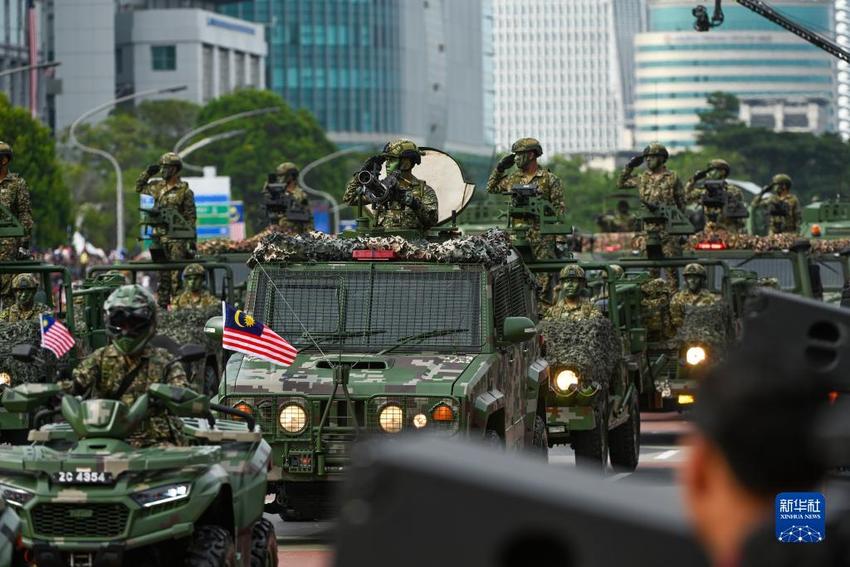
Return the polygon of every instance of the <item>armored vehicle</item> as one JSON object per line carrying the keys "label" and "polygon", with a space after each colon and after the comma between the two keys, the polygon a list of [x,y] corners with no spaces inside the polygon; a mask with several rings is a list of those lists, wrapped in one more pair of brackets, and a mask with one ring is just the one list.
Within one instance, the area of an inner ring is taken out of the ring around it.
{"label": "armored vehicle", "polygon": [[813,203],[805,206],[802,210],[801,226],[800,233],[803,238],[820,239],[845,239],[850,238],[850,201],[839,198]]}
{"label": "armored vehicle", "polygon": [[[185,389],[156,383],[130,407],[117,400],[80,400],[64,395],[58,405],[65,423],[50,424],[31,432],[32,445],[0,448],[0,493],[22,518],[21,544],[26,548],[25,561],[42,566],[67,565],[277,565],[276,542],[271,524],[262,518],[270,449],[248,415],[210,404],[207,398]],[[125,441],[147,417],[165,413],[181,420],[183,444],[137,448]],[[59,397],[59,386],[51,384],[29,384],[5,391],[2,401],[7,410],[19,413],[54,406]],[[238,413],[247,423],[214,420],[211,410],[232,414]]]}

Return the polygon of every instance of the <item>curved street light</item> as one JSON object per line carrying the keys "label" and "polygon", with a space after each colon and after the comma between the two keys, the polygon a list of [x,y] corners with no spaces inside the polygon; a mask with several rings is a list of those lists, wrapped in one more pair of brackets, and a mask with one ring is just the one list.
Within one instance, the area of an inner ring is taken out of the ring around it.
{"label": "curved street light", "polygon": [[300,171],[297,182],[302,189],[309,194],[321,197],[330,203],[333,216],[333,222],[332,233],[336,233],[339,228],[339,212],[340,206],[335,198],[329,193],[310,187],[305,180],[306,175],[313,169],[323,164],[342,156],[354,153],[368,149],[367,145],[358,145],[331,153],[308,164]]}
{"label": "curved street light", "polygon": [[177,152],[183,162],[183,168],[197,172],[202,172],[203,168],[186,162],[184,158],[197,150],[201,149],[215,142],[244,134],[245,130],[242,129],[228,131],[210,136],[202,139]]}
{"label": "curved street light", "polygon": [[37,69],[43,69],[55,67],[61,65],[61,61],[53,61],[33,65],[29,65],[17,67],[0,71],[0,77],[4,77],[10,75],[21,72],[24,72]]}
{"label": "curved street light", "polygon": [[123,178],[120,165],[112,154],[104,150],[82,144],[77,138],[75,130],[79,124],[93,115],[112,107],[119,103],[151,95],[179,92],[187,89],[188,85],[182,85],[164,88],[147,90],[117,98],[97,106],[81,114],[71,125],[69,129],[69,140],[72,145],[85,152],[100,156],[109,161],[115,170],[116,178],[116,209],[117,231],[116,248],[119,254],[123,253],[125,247],[123,193]]}

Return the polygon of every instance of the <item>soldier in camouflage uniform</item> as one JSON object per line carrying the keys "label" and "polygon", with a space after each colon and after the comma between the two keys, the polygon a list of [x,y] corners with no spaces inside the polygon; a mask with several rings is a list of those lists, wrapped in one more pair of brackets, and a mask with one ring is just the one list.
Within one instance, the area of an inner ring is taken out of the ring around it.
{"label": "soldier in camouflage uniform", "polygon": [[[33,224],[30,195],[26,182],[23,178],[9,171],[9,165],[13,158],[13,151],[10,145],[4,142],[0,142],[0,204],[8,209],[11,214],[17,218],[24,231],[24,236],[20,238],[0,238],[0,262],[14,261],[28,255]],[[8,274],[0,275],[0,296],[4,301],[11,301],[13,293],[11,289],[12,276]]]}
{"label": "soldier in camouflage uniform", "polygon": [[765,208],[769,221],[769,234],[796,233],[800,230],[801,216],[801,206],[796,196],[791,193],[792,181],[789,175],[783,174],[777,174],[772,178],[771,183],[768,187],[773,189],[773,194],[768,198],[760,201],[758,205]]}
{"label": "soldier in camouflage uniform", "polygon": [[215,305],[220,304],[221,300],[216,297],[207,290],[205,286],[205,270],[201,264],[194,263],[187,266],[183,271],[182,275],[184,288],[174,299],[172,303],[172,309],[195,308],[203,308]]}
{"label": "soldier in camouflage uniform", "polygon": [[696,263],[691,263],[684,268],[683,273],[686,284],[686,289],[676,292],[670,301],[671,322],[676,328],[681,327],[684,322],[686,306],[706,306],[715,304],[719,300],[718,296],[706,288],[707,273],[705,267]]}
{"label": "soldier in camouflage uniform", "polygon": [[379,168],[386,161],[388,176],[395,176],[404,196],[401,201],[391,201],[379,210],[374,212],[374,226],[390,229],[419,229],[426,230],[438,223],[438,201],[436,193],[426,182],[415,177],[412,173],[414,165],[421,163],[421,153],[416,144],[409,140],[400,139],[387,143],[382,153],[367,160],[349,183],[342,199],[349,205],[356,206],[369,204],[361,193],[361,186],[356,175],[363,170],[372,171]]}
{"label": "soldier in camouflage uniform", "polygon": [[[169,208],[176,209],[191,226],[196,226],[196,211],[194,195],[188,184],[180,179],[180,172],[182,168],[182,161],[176,153],[169,152],[162,155],[158,164],[151,165],[141,173],[136,182],[136,192],[153,196],[156,207],[162,209]],[[166,237],[158,238],[168,260],[173,261],[194,258],[195,243],[184,240],[173,240]],[[178,272],[160,272],[160,282],[157,292],[159,305],[166,308],[170,302],[172,291],[176,288]],[[161,180],[150,181],[151,177],[158,172],[161,174]]]}
{"label": "soldier in camouflage uniform", "polygon": [[27,273],[23,273],[15,276],[12,283],[12,287],[15,297],[15,303],[0,312],[0,321],[5,322],[15,322],[36,320],[43,313],[48,313],[52,311],[49,306],[35,302],[35,295],[38,288],[38,283],[36,279],[33,275]]}
{"label": "soldier in camouflage uniform", "polygon": [[629,202],[623,199],[617,202],[616,212],[609,212],[597,218],[597,224],[600,232],[627,233],[636,231],[638,222],[634,214],[630,210]]}
{"label": "soldier in camouflage uniform", "polygon": [[544,317],[548,319],[569,318],[576,320],[594,318],[603,316],[602,312],[590,300],[586,295],[587,285],[587,278],[583,268],[575,264],[569,264],[560,271],[561,285],[561,293],[559,301],[545,312]]}
{"label": "soldier in camouflage uniform", "polygon": [[[59,382],[63,389],[70,393],[80,394],[93,399],[117,399],[131,406],[138,397],[147,392],[150,385],[156,383],[166,383],[174,386],[189,387],[183,366],[176,362],[168,351],[148,344],[156,332],[156,303],[152,295],[140,285],[125,285],[112,292],[104,304],[106,330],[111,339],[111,344],[96,350],[82,361],[73,372],[73,379]],[[181,442],[180,421],[165,415],[159,415],[148,418],[127,441],[137,447],[160,443]]]}
{"label": "soldier in camouflage uniform", "polygon": [[653,278],[641,284],[641,315],[647,331],[647,338],[652,341],[671,339],[675,334],[675,328],[672,324],[670,312],[670,289],[666,281],[660,278]]}
{"label": "soldier in camouflage uniform", "polygon": [[[290,195],[294,201],[309,218],[305,221],[291,220],[287,215],[269,211],[268,215],[270,224],[280,227],[284,233],[294,235],[301,234],[308,231],[314,230],[312,211],[306,194],[298,185],[297,180],[299,171],[297,166],[291,162],[283,162],[276,167],[275,174],[275,182],[286,186],[284,191]],[[270,182],[268,181],[264,184],[263,191],[264,195],[267,199],[273,197],[269,187]]]}
{"label": "soldier in camouflage uniform", "polygon": [[[644,149],[642,154],[634,157],[629,161],[620,176],[618,183],[619,189],[637,189],[641,201],[652,206],[663,205],[677,208],[684,213],[685,207],[685,199],[682,185],[677,174],[666,167],[666,162],[669,156],[667,149],[662,144],[652,143]],[[666,231],[666,226],[644,222],[644,233],[653,232],[658,234],[662,242],[662,251],[666,257],[681,256],[682,246],[678,239],[670,236]],[[678,284],[678,276],[676,268],[668,268],[668,285],[675,289]],[[647,170],[638,175],[633,174],[634,169],[645,162]],[[658,275],[658,270],[652,270],[653,275]]]}
{"label": "soldier in camouflage uniform", "polygon": [[[705,169],[698,171],[689,179],[684,188],[686,199],[689,204],[702,205],[702,198],[706,189],[699,183],[704,179],[725,181],[731,171],[731,167],[727,161],[718,158],[710,161]],[[706,218],[715,214],[718,219],[718,224],[714,226],[705,225],[707,230],[722,228],[728,232],[737,233],[744,229],[746,219],[738,218],[728,218],[722,215],[722,211],[706,211]],[[743,204],[743,190],[736,185],[727,183],[726,188],[727,198],[735,200]]]}

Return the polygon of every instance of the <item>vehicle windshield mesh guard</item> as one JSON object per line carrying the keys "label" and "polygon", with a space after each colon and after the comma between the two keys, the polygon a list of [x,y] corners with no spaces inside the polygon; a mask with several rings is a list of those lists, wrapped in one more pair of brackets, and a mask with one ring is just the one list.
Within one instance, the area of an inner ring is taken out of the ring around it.
{"label": "vehicle windshield mesh guard", "polygon": [[[316,269],[288,269],[281,266],[268,265],[264,271],[256,271],[256,291],[249,300],[249,307],[253,299],[253,313],[297,348],[315,351],[314,339],[325,353],[340,350],[374,352],[400,344],[394,351],[423,351],[464,352],[480,350],[485,341],[481,301],[483,272],[476,270],[414,271],[407,269],[390,270],[370,268],[349,271]],[[431,333],[435,336],[412,338],[424,333]],[[313,338],[306,336],[305,327]],[[275,285],[269,285],[269,277]]]}

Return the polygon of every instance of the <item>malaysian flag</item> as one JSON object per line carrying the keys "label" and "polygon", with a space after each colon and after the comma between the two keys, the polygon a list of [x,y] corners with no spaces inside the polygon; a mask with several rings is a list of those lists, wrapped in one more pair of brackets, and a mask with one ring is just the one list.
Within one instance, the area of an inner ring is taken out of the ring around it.
{"label": "malaysian flag", "polygon": [[297,355],[296,349],[267,326],[254,320],[250,315],[223,302],[223,316],[224,322],[222,340],[223,347],[233,351],[257,357],[282,366],[290,366]]}
{"label": "malaysian flag", "polygon": [[57,358],[60,358],[75,346],[74,338],[68,329],[51,315],[47,314],[40,315],[41,347],[45,348],[54,353]]}

